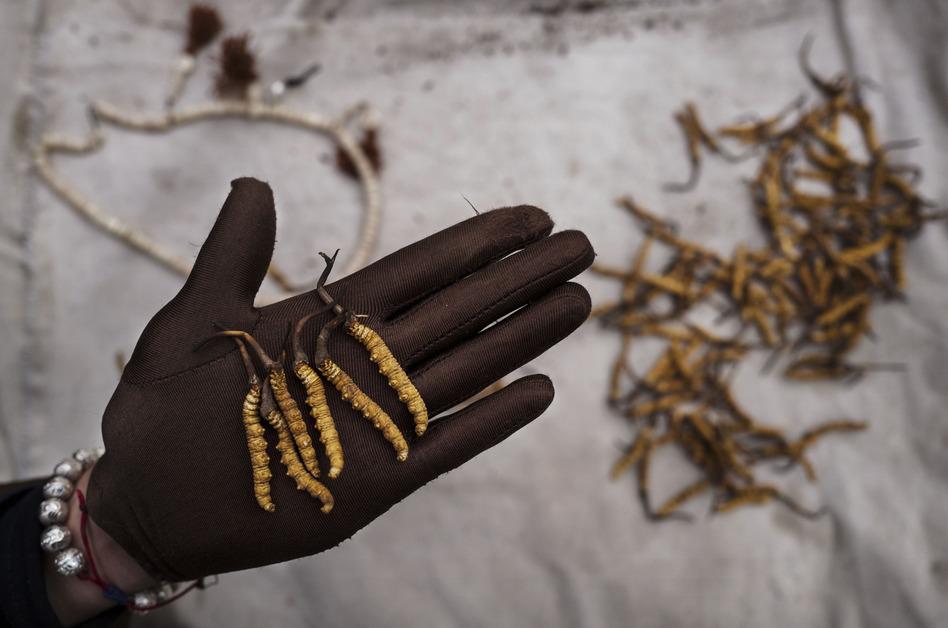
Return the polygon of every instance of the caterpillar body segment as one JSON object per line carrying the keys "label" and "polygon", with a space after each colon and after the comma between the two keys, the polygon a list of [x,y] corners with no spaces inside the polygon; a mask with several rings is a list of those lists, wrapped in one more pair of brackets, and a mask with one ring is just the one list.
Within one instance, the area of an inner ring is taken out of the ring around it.
{"label": "caterpillar body segment", "polygon": [[347,332],[359,342],[368,350],[370,359],[377,365],[380,373],[387,378],[389,384],[396,392],[400,401],[406,405],[414,420],[416,436],[424,435],[428,425],[428,413],[425,403],[417,389],[381,337],[376,331],[361,323],[353,317],[347,324]]}
{"label": "caterpillar body segment", "polygon": [[261,400],[261,385],[244,342],[239,338],[234,338],[236,343],[245,369],[247,373],[249,387],[244,399],[242,407],[242,418],[251,465],[254,495],[259,507],[268,512],[273,512],[277,509],[270,496],[270,481],[272,477],[269,467],[269,457],[266,452],[267,444],[264,435],[264,428],[259,421],[259,411]]}
{"label": "caterpillar body segment", "polygon": [[305,491],[312,497],[321,501],[323,513],[328,513],[332,510],[334,503],[333,497],[327,487],[317,480],[308,472],[297,453],[294,443],[294,438],[284,416],[267,397],[270,396],[269,388],[264,386],[264,401],[261,405],[261,413],[278,434],[277,448],[281,455],[280,461],[287,470],[287,475],[294,480],[297,489]]}
{"label": "caterpillar body segment", "polygon": [[267,512],[273,512],[277,509],[270,496],[270,480],[272,476],[269,467],[269,457],[266,452],[267,444],[264,438],[264,428],[260,422],[258,413],[260,400],[261,390],[259,383],[253,383],[248,391],[243,402],[242,415],[248,450],[250,456],[253,480],[253,490],[258,505]]}
{"label": "caterpillar body segment", "polygon": [[408,445],[400,430],[387,413],[375,402],[364,393],[345,371],[340,368],[334,361],[327,357],[320,361],[318,367],[319,373],[336,388],[342,398],[354,409],[359,412],[378,429],[395,450],[397,459],[402,462],[408,459]]}
{"label": "caterpillar body segment", "polygon": [[281,367],[270,371],[269,380],[276,403],[285,419],[286,424],[299,451],[299,455],[306,470],[314,477],[319,477],[320,473],[317,456],[300,409],[288,390],[285,370]]}
{"label": "caterpillar body segment", "polygon": [[306,402],[309,408],[319,434],[320,441],[324,446],[330,465],[328,476],[333,479],[339,476],[344,466],[344,454],[336,427],[326,399],[325,390],[321,379],[314,369],[306,362],[298,362],[294,366],[294,372],[304,386],[307,395]]}

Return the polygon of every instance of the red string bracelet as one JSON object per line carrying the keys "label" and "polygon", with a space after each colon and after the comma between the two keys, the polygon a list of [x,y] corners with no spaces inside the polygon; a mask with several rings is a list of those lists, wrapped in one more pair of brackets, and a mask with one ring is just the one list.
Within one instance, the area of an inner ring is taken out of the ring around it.
{"label": "red string bracelet", "polygon": [[216,583],[216,576],[213,581],[207,582],[202,578],[191,583],[181,590],[152,604],[141,606],[135,604],[135,594],[130,595],[115,585],[107,582],[97,567],[88,532],[88,513],[83,492],[77,488],[76,493],[78,498],[81,515],[80,522],[80,533],[84,551],[88,563],[87,568],[77,575],[80,579],[88,581],[99,587],[105,597],[135,612],[147,612],[169,604],[195,589],[203,589]]}

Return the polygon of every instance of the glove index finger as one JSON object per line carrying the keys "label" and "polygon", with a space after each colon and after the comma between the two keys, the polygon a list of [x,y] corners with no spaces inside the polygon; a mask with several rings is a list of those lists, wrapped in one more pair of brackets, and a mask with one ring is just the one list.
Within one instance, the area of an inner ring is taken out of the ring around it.
{"label": "glove index finger", "polygon": [[548,214],[539,208],[527,204],[485,212],[461,222],[392,253],[347,279],[359,285],[369,286],[385,311],[394,311],[464,277],[491,262],[545,237],[552,231],[553,223]]}

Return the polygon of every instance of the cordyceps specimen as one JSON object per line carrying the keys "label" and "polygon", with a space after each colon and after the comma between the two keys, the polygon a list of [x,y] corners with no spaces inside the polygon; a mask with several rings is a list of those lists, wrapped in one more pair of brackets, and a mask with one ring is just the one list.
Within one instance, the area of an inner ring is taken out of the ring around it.
{"label": "cordyceps specimen", "polygon": [[300,410],[288,389],[286,373],[281,363],[274,360],[266,353],[253,336],[246,332],[237,330],[224,330],[219,332],[212,337],[228,337],[239,338],[245,342],[254,350],[267,372],[267,380],[271,389],[277,405],[285,420],[306,470],[314,477],[319,477],[320,473],[317,456]]}
{"label": "cordyceps specimen", "polygon": [[292,340],[292,346],[294,357],[293,369],[297,377],[304,387],[307,396],[306,401],[316,425],[320,440],[323,445],[330,464],[329,477],[336,478],[342,471],[344,464],[344,454],[330,409],[326,398],[325,389],[319,376],[312,367],[305,351],[301,348],[300,335],[304,325],[318,312],[309,315],[299,320],[294,328]]}
{"label": "cordyceps specimen", "polygon": [[281,463],[287,468],[287,475],[295,481],[298,490],[304,490],[312,497],[320,500],[323,504],[321,509],[323,513],[329,513],[334,505],[334,499],[328,488],[311,475],[300,460],[294,442],[294,436],[284,416],[280,411],[273,395],[270,381],[264,381],[261,394],[260,414],[276,431],[278,435],[277,449],[281,454]]}
{"label": "cordyceps specimen", "polygon": [[[406,373],[378,333],[359,321],[357,315],[338,304],[324,288],[335,261],[338,251],[331,257],[320,253],[326,262],[326,266],[317,283],[316,291],[327,307],[331,307],[337,315],[319,331],[313,363],[320,374],[337,389],[343,399],[373,424],[394,447],[398,461],[407,460],[408,445],[403,435],[389,415],[373,400],[366,395],[343,369],[331,359],[328,349],[328,340],[339,325],[344,324],[347,332],[367,349],[370,358],[412,414],[417,436],[423,435],[427,428],[428,416],[424,401]],[[299,335],[303,327],[316,314],[311,314],[298,321],[294,334],[295,368],[309,395],[313,396],[315,402],[310,405],[318,422],[324,411],[317,409],[325,398],[320,396],[321,384],[309,375],[312,371],[304,351],[299,348]]]}
{"label": "cordyceps specimen", "polygon": [[245,397],[242,408],[242,419],[245,430],[248,450],[251,463],[254,495],[259,506],[267,512],[274,512],[276,507],[270,496],[270,481],[272,477],[269,467],[269,457],[266,452],[267,444],[264,435],[264,428],[261,424],[259,416],[261,395],[261,385],[243,341],[235,339],[243,362],[248,375],[248,391]]}
{"label": "cordyceps specimen", "polygon": [[[304,454],[304,460],[312,457],[312,467],[318,475],[318,466],[315,461],[315,453],[301,418],[302,432],[298,432],[286,418],[278,405],[280,392],[275,402],[273,390],[282,384],[282,390],[289,399],[289,404],[284,400],[284,407],[291,409],[296,406],[285,387],[285,374],[280,378],[278,371],[282,372],[282,367],[268,356],[250,334],[240,331],[225,330],[216,334],[203,343],[198,348],[215,338],[230,337],[236,342],[248,377],[248,391],[243,400],[241,416],[244,427],[251,464],[254,496],[259,506],[267,512],[276,512],[276,506],[271,497],[269,459],[264,427],[260,420],[261,416],[278,434],[277,448],[281,455],[281,460],[299,490],[304,490],[323,503],[322,512],[329,513],[333,506],[333,497],[326,487],[317,480],[309,467],[305,466],[297,452],[297,446],[303,451],[310,450],[313,454]],[[268,377],[261,383],[245,344],[251,344],[268,373]]]}
{"label": "cordyceps specimen", "polygon": [[428,428],[428,412],[421,395],[379,334],[365,324],[359,322],[355,314],[342,308],[328,293],[324,287],[338,254],[338,249],[332,257],[320,253],[326,263],[326,267],[317,284],[317,292],[327,305],[333,307],[339,317],[344,317],[347,332],[368,350],[370,360],[376,364],[380,373],[386,377],[389,385],[397,394],[400,401],[406,405],[413,418],[416,435],[421,437]]}
{"label": "cordyceps specimen", "polygon": [[[866,423],[850,420],[830,421],[807,431],[794,441],[780,429],[759,423],[738,404],[730,389],[730,374],[752,349],[772,350],[771,364],[787,359],[783,375],[790,380],[856,380],[871,370],[897,370],[901,365],[856,362],[849,357],[864,337],[873,335],[868,316],[874,301],[903,299],[905,245],[928,222],[943,217],[915,189],[920,172],[916,167],[893,163],[889,154],[906,143],[882,144],[855,82],[844,76],[822,79],[806,63],[807,42],[801,52],[801,67],[822,100],[807,108],[801,99],[772,117],[729,124],[712,132],[705,130],[691,104],[676,118],[687,136],[689,159],[696,173],[702,147],[710,154],[728,156],[722,145],[729,141],[759,157],[759,170],[749,185],[754,210],[769,243],[757,251],[739,244],[729,259],[679,236],[675,226],[625,198],[618,203],[635,218],[646,237],[628,270],[595,265],[593,270],[622,284],[619,300],[596,307],[593,314],[607,327],[621,332],[621,347],[611,373],[609,403],[632,423],[636,433],[627,451],[612,468],[614,477],[634,467],[644,511],[655,520],[687,517],[678,508],[701,493],[712,492],[712,513],[777,500],[803,516],[820,514],[799,505],[772,484],[756,480],[755,465],[778,462],[781,469],[799,465],[812,481],[817,475],[806,455],[809,448],[827,434],[865,430]],[[655,450],[674,445],[699,472],[696,478],[654,509],[649,496],[649,469]],[[664,349],[646,373],[636,374],[629,359],[635,338],[652,337],[665,341]],[[713,306],[722,312],[719,320],[736,319],[740,331],[728,337],[693,322],[700,306]],[[660,271],[649,270],[649,256],[657,244],[669,253]],[[860,134],[859,147],[843,141],[841,128],[848,125]]]}
{"label": "cordyceps specimen", "polygon": [[345,318],[347,314],[342,314],[328,322],[321,330],[318,338],[314,359],[320,374],[336,388],[342,398],[349,403],[351,407],[362,414],[383,436],[394,448],[397,460],[402,461],[407,460],[409,448],[407,442],[398,427],[391,418],[375,401],[365,394],[346,372],[330,358],[328,350],[328,340],[334,330]]}

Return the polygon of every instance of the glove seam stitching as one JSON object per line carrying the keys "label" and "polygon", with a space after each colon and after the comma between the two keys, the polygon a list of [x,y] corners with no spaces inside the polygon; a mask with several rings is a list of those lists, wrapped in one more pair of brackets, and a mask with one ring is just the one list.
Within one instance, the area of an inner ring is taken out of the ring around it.
{"label": "glove seam stitching", "polygon": [[550,276],[567,268],[583,257],[587,254],[587,250],[582,250],[581,252],[563,264],[552,269],[528,283],[523,285],[508,292],[480,310],[470,316],[462,322],[447,330],[418,349],[407,357],[406,361],[410,362],[419,355],[423,353],[433,345],[439,342],[459,329],[464,327],[479,316],[492,310],[503,302],[515,295],[532,287]]}
{"label": "glove seam stitching", "polygon": [[[457,283],[466,277],[510,255],[542,240],[549,236],[549,231],[527,238],[515,239],[511,245],[517,247],[511,250],[509,245],[501,246],[507,252],[502,252],[483,261],[477,260],[468,267],[463,268],[463,274],[456,278],[448,280],[419,295],[403,300],[386,308],[390,310],[401,311],[410,306],[415,307],[421,306],[434,295],[446,288]],[[392,318],[384,317],[386,323],[393,324],[410,314],[410,309]]]}
{"label": "glove seam stitching", "polygon": [[[446,360],[455,355],[463,349],[463,344],[456,347],[447,353],[443,353],[417,371],[412,373],[412,377],[416,378],[420,377]],[[562,301],[577,300],[575,295],[569,294],[562,294],[546,304],[552,306]],[[462,401],[470,395],[466,395],[459,400]],[[450,407],[457,402],[452,402],[446,407]]]}
{"label": "glove seam stitching", "polygon": [[[218,363],[226,359],[237,350],[233,349],[209,361],[192,366],[186,369],[156,378],[139,381],[133,381],[128,379],[123,376],[121,383],[134,387],[142,387],[148,385],[169,381],[192,373]],[[249,333],[255,333],[262,317],[260,312],[256,311],[256,319]]]}

